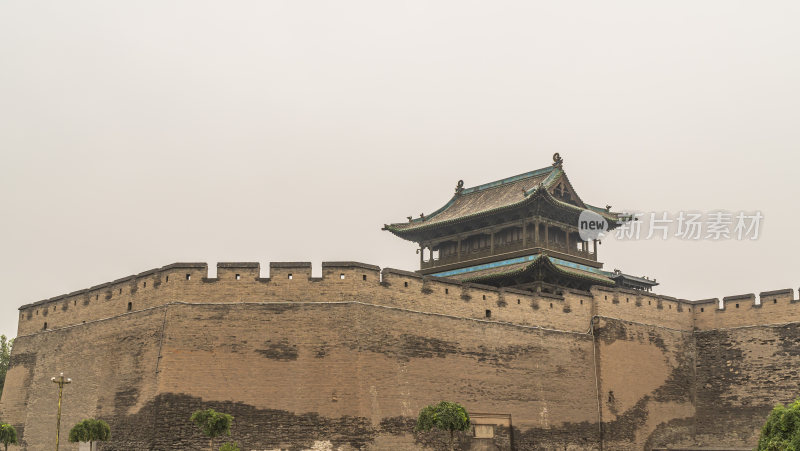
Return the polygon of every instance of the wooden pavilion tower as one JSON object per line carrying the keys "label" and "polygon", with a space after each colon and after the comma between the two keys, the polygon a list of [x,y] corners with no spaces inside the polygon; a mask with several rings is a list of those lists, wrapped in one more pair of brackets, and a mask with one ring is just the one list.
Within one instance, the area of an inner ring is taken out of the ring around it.
{"label": "wooden pavilion tower", "polygon": [[658,283],[653,280],[603,270],[597,254],[599,240],[583,241],[578,230],[580,212],[588,210],[605,219],[609,231],[620,224],[620,215],[610,211],[610,206],[599,208],[585,203],[577,194],[564,171],[562,158],[556,152],[551,166],[470,188],[464,188],[462,180],[458,182],[454,196],[442,207],[430,214],[415,218],[409,217],[407,222],[384,225],[384,229],[402,238],[420,244],[420,274],[451,278],[501,287],[511,287],[535,291],[554,292],[560,287],[588,290],[592,285],[621,286],[648,291]]}

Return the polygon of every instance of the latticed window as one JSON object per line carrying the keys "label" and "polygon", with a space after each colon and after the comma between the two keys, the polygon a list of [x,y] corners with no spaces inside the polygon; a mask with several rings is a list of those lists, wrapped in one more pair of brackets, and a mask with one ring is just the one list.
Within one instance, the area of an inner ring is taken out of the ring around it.
{"label": "latticed window", "polygon": [[441,257],[447,257],[452,256],[457,254],[457,243],[453,242],[447,242],[440,245]]}
{"label": "latticed window", "polygon": [[471,238],[470,241],[470,249],[473,251],[477,251],[481,250],[490,246],[490,239],[488,235],[479,235]]}

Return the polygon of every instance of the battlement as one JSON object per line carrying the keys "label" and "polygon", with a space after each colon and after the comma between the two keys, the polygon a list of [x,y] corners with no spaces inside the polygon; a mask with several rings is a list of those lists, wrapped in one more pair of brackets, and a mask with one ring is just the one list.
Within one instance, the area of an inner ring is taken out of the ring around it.
{"label": "battlement", "polygon": [[422,275],[413,272],[350,261],[322,262],[322,277],[313,277],[311,262],[270,262],[268,274],[262,274],[259,262],[221,262],[217,264],[216,277],[210,278],[207,263],[175,263],[118,279],[110,282],[21,306],[18,335],[26,335],[50,329],[83,323],[175,302],[200,303],[272,302],[321,302],[358,301],[418,311],[570,331],[585,332],[592,317],[601,316],[686,331],[724,328],[800,321],[800,303],[792,289],[786,289],[739,295],[694,301],[629,289],[594,286],[590,292],[567,289],[554,293],[534,292],[462,282],[452,279]]}
{"label": "battlement", "polygon": [[781,324],[800,321],[800,302],[792,289],[782,289],[760,292],[757,296],[753,293],[726,296],[721,299],[715,298],[695,301],[696,311],[695,328],[700,329],[716,329],[757,325],[776,324]]}

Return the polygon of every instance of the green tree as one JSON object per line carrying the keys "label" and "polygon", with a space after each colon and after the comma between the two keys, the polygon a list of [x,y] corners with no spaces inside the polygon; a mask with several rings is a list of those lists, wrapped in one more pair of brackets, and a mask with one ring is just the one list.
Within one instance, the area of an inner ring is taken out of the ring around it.
{"label": "green tree", "polygon": [[0,423],[0,441],[4,446],[6,451],[8,450],[8,445],[17,443],[17,433],[14,427],[9,424]]}
{"label": "green tree", "polygon": [[212,409],[200,410],[194,412],[191,417],[191,421],[209,438],[209,450],[213,451],[213,442],[214,438],[224,435],[231,436],[230,429],[233,418],[231,415],[215,411]]}
{"label": "green tree", "polygon": [[108,424],[102,420],[90,419],[85,419],[73,426],[69,433],[69,441],[74,443],[77,442],[88,442],[90,445],[90,450],[93,450],[93,443],[99,441],[108,441],[110,438],[110,428]]}
{"label": "green tree", "polygon": [[220,447],[219,451],[241,451],[237,443],[235,442],[227,442],[229,443],[225,443]]}
{"label": "green tree", "polygon": [[2,396],[2,394],[6,376],[9,367],[10,361],[11,350],[12,350],[14,339],[8,340],[5,335],[0,335],[0,399]]}
{"label": "green tree", "polygon": [[438,404],[426,406],[420,412],[415,429],[418,431],[428,431],[435,428],[440,430],[449,432],[449,449],[453,451],[453,441],[455,432],[460,431],[467,431],[470,427],[470,421],[469,416],[465,408],[457,403],[443,401]]}
{"label": "green tree", "polygon": [[771,412],[762,428],[761,433],[756,451],[800,451],[800,398],[786,407],[779,403]]}

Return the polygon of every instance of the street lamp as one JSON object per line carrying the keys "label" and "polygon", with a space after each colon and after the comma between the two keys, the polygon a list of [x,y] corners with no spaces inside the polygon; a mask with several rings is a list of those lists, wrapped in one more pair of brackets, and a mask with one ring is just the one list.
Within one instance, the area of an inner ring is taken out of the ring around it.
{"label": "street lamp", "polygon": [[51,378],[51,382],[58,384],[59,388],[58,408],[57,421],[56,446],[56,451],[60,450],[59,449],[59,436],[60,430],[61,412],[62,396],[64,385],[71,383],[73,381],[69,378],[65,379],[63,371],[58,378],[54,377]]}

